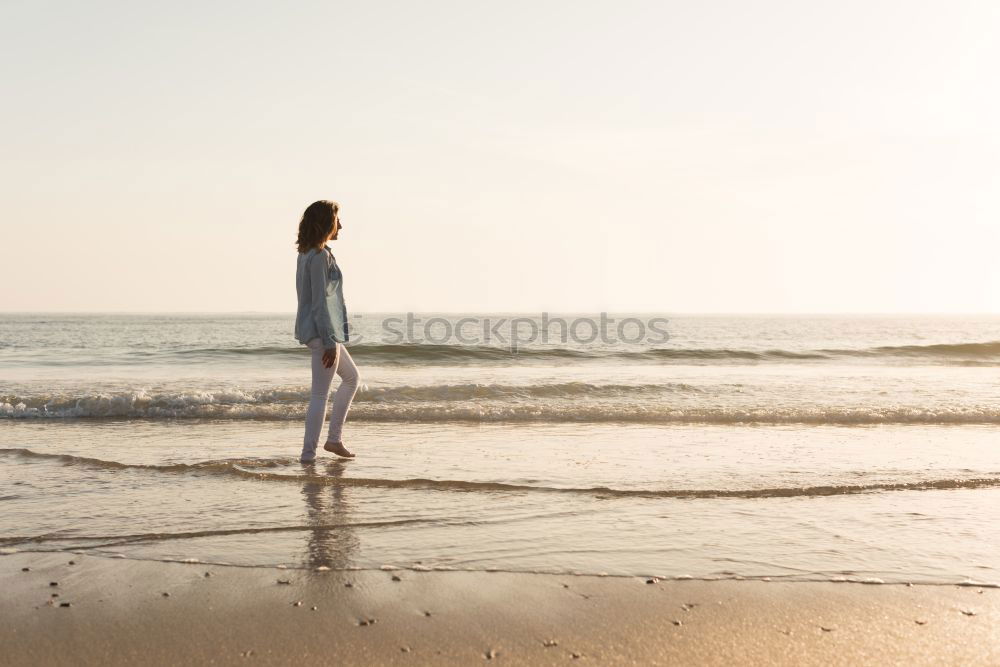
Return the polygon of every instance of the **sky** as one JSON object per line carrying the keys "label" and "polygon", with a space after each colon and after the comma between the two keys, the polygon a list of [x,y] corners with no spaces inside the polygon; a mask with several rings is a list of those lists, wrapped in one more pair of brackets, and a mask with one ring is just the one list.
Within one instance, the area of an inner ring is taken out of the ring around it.
{"label": "sky", "polygon": [[706,0],[702,2],[440,2],[69,2],[5,0],[0,5],[0,183],[0,311],[294,312],[295,235],[300,214],[314,199],[338,200],[344,229],[332,248],[345,275],[345,298],[350,311],[769,313],[1000,313],[1000,86],[1000,4],[992,0]]}

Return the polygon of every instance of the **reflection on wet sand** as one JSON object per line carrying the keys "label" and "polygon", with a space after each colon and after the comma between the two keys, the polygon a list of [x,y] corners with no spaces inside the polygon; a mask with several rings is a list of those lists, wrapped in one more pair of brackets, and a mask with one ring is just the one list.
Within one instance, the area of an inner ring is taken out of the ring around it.
{"label": "reflection on wet sand", "polygon": [[342,570],[351,564],[351,555],[358,550],[359,542],[350,525],[349,508],[349,489],[321,478],[343,478],[347,468],[347,461],[333,460],[325,463],[312,463],[302,465],[310,479],[302,485],[302,492],[307,505],[306,518],[310,529],[307,534],[306,553],[307,564],[313,569],[322,566]]}

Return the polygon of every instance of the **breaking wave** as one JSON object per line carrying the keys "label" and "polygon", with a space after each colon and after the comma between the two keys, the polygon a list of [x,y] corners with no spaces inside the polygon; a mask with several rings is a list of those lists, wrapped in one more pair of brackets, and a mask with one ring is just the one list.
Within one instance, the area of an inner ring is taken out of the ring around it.
{"label": "breaking wave", "polygon": [[[937,401],[922,405],[793,405],[754,404],[740,385],[699,386],[681,383],[595,384],[581,381],[532,384],[460,384],[363,388],[356,397],[350,416],[351,420],[383,422],[619,422],[650,423],[866,425],[887,424],[1000,424],[1000,404],[949,405]],[[28,396],[0,395],[0,418],[17,420],[36,419],[184,419],[286,421],[303,420],[310,395],[302,388],[247,390],[232,388],[218,391],[159,392],[138,390],[77,396],[66,394]]]}
{"label": "breaking wave", "polygon": [[[643,384],[592,384],[584,381],[534,384],[461,384],[365,388],[359,392],[351,409],[351,420],[385,422],[603,422],[735,424],[739,423],[872,425],[877,424],[1000,424],[1000,406],[992,404],[952,406],[936,402],[925,405],[753,405],[740,385],[716,385],[705,387],[681,383]],[[0,419],[197,419],[287,421],[303,420],[310,392],[299,388],[282,389],[169,392],[128,391],[77,396],[60,394],[25,397],[0,395]],[[728,391],[740,402],[719,400]]]}

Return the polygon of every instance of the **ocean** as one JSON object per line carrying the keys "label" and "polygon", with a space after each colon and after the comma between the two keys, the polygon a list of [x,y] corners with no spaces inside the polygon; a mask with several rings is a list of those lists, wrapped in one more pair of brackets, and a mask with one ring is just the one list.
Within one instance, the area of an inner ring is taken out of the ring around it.
{"label": "ocean", "polygon": [[292,337],[292,314],[158,315],[0,314],[0,551],[62,551],[100,556],[254,567],[506,571],[622,576],[1000,585],[1000,316],[687,316],[662,314],[531,314],[366,313],[353,317],[351,351],[363,381],[344,430],[344,443],[359,456],[347,462],[323,455],[313,466],[298,463],[309,384],[309,355]]}

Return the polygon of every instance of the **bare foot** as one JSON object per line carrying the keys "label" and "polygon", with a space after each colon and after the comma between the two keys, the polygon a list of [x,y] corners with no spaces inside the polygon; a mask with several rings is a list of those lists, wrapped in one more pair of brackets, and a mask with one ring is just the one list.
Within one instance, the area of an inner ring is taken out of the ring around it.
{"label": "bare foot", "polygon": [[324,449],[337,455],[346,458],[354,458],[356,455],[347,450],[341,442],[328,442],[324,445]]}

